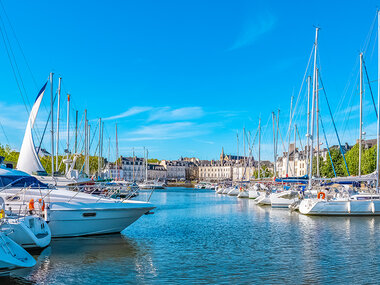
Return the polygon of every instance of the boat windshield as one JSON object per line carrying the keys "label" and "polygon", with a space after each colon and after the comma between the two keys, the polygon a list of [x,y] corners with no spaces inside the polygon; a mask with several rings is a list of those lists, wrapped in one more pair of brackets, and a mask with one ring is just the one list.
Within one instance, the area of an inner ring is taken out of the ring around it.
{"label": "boat windshield", "polygon": [[48,185],[41,182],[34,177],[32,176],[8,175],[10,176],[4,175],[0,177],[0,187],[21,187],[42,188],[48,188]]}

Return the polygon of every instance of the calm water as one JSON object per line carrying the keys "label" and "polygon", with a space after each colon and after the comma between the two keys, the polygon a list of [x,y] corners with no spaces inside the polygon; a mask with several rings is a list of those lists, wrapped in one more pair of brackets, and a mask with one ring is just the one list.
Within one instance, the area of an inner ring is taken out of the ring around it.
{"label": "calm water", "polygon": [[221,196],[212,191],[173,188],[155,192],[152,197],[152,202],[158,205],[154,215],[144,216],[121,234],[91,237],[59,239],[53,240],[51,246],[36,256],[37,264],[33,269],[19,271],[7,280],[0,280],[0,284],[7,282],[18,284],[160,284],[164,283],[231,284],[250,284],[254,283],[271,284],[380,284],[380,262],[379,258],[380,236],[380,218],[366,217],[308,217],[280,209],[262,208],[255,205],[252,200]]}

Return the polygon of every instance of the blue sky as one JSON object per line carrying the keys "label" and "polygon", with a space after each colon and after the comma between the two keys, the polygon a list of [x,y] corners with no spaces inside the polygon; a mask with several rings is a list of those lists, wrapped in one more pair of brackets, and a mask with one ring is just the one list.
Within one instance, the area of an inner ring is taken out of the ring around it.
{"label": "blue sky", "polygon": [[[21,76],[28,100],[32,102],[51,71],[63,78],[63,92],[72,94],[72,114],[78,109],[81,115],[86,107],[94,131],[97,117],[105,120],[105,136],[111,139],[111,156],[114,156],[115,123],[118,124],[120,155],[131,155],[132,147],[140,154],[143,146],[148,148],[151,157],[173,159],[183,156],[194,156],[204,159],[218,159],[222,145],[227,153],[236,153],[236,131],[240,136],[240,153],[243,149],[242,136],[243,127],[254,136],[261,115],[263,128],[262,155],[264,159],[272,159],[272,124],[269,119],[272,111],[280,109],[281,131],[285,141],[289,116],[290,98],[292,94],[297,98],[313,44],[316,25],[321,26],[319,52],[320,69],[342,141],[354,142],[358,132],[358,98],[357,93],[358,55],[365,47],[365,41],[374,22],[378,1],[361,1],[359,5],[353,1],[191,1],[46,1],[2,1],[13,28],[7,23],[4,9],[0,12]],[[19,150],[27,118],[27,114],[9,62],[4,44],[0,38],[0,120],[6,133],[0,132],[0,142]],[[375,118],[368,91],[365,96],[364,127],[368,138],[373,138]],[[374,45],[376,36],[375,31],[365,54],[371,81],[376,80],[377,51]],[[305,134],[306,95],[302,89],[295,117],[303,139]],[[330,144],[336,143],[325,102],[321,98],[321,112]],[[42,132],[49,104],[47,93],[37,121],[38,133]],[[22,53],[13,34],[13,29],[22,48]],[[49,149],[48,135],[43,145]],[[373,82],[372,90],[377,90],[377,84]],[[62,107],[62,118],[67,110]],[[253,154],[257,157],[257,145]],[[65,125],[60,131],[65,132]]]}

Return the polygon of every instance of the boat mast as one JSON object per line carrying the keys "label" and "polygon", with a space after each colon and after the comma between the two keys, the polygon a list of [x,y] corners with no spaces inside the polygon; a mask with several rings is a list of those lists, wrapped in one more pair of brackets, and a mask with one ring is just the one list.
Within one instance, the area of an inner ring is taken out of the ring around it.
{"label": "boat mast", "polygon": [[294,128],[294,144],[293,159],[293,172],[294,176],[297,176],[296,169],[295,171],[296,167],[296,136],[297,130],[297,126],[295,123]]}
{"label": "boat mast", "polygon": [[360,117],[359,136],[359,156],[358,171],[358,175],[361,176],[361,166],[362,148],[362,124],[363,126],[362,119],[363,119],[362,114],[362,109],[363,91],[363,74],[362,70],[363,60],[363,53],[360,53],[360,84],[359,82],[360,88]]}
{"label": "boat mast", "polygon": [[135,180],[135,158],[134,147],[133,149],[133,169],[132,167],[133,173],[133,183]]}
{"label": "boat mast", "polygon": [[115,124],[116,138],[116,169],[117,173],[116,177],[117,181],[119,177],[118,162],[118,143],[117,128],[117,123]]}
{"label": "boat mast", "polygon": [[260,150],[261,144],[260,146],[261,140],[261,117],[259,118],[259,122],[258,139],[258,149],[259,147],[258,154],[258,179],[262,178],[261,177],[261,166],[260,168],[261,161]]}
{"label": "boat mast", "polygon": [[313,148],[314,132],[315,112],[315,106],[316,76],[317,53],[318,37],[318,33],[319,29],[317,26],[316,31],[315,39],[314,60],[313,83],[312,101],[311,122],[310,146],[310,150],[309,169],[309,175],[308,188],[311,189],[312,179],[312,174],[313,154]]}
{"label": "boat mast", "polygon": [[317,163],[316,167],[317,173],[317,177],[320,177],[320,166],[319,168],[320,160],[320,151],[319,132],[319,89],[319,83],[318,74],[319,70],[320,69],[316,68],[316,91],[316,114],[316,123],[317,149],[317,160],[316,158]]}
{"label": "boat mast", "polygon": [[84,149],[85,157],[85,172],[89,177],[89,173],[88,156],[88,145],[89,129],[87,117],[87,109],[85,109],[85,119],[84,117],[85,123],[85,141],[84,139],[85,145]]}
{"label": "boat mast", "polygon": [[[237,162],[237,165],[240,160],[239,159],[239,143],[238,130],[237,133],[237,153],[236,164]],[[240,177],[239,165],[238,165],[237,170],[238,173],[237,178],[239,181]]]}
{"label": "boat mast", "polygon": [[[306,135],[307,139],[306,158],[306,165],[308,165],[309,161],[310,143],[310,96],[311,80],[311,76],[308,76],[307,83],[308,81],[308,86],[307,109],[307,133]],[[308,173],[309,168],[307,166],[307,174],[309,177],[309,171]]]}
{"label": "boat mast", "polygon": [[102,133],[101,129],[102,125],[101,118],[99,118],[99,143],[98,147],[99,145],[98,160],[98,177],[100,176],[101,166],[101,147]]}
{"label": "boat mast", "polygon": [[77,151],[77,144],[78,128],[78,110],[76,110],[75,128],[75,139],[74,152],[76,155]]}
{"label": "boat mast", "polygon": [[[379,168],[380,158],[380,116],[378,116],[377,121],[377,158],[376,169],[377,173],[376,186],[376,191],[379,192],[379,172],[380,166]],[[380,108],[380,60],[380,37],[379,39],[380,31],[380,10],[378,10],[378,58],[378,111]]]}
{"label": "boat mast", "polygon": [[275,144],[276,145],[275,128],[275,116],[274,112],[272,112],[272,116],[273,130],[273,146],[274,162],[274,177],[276,177],[276,148]]}
{"label": "boat mast", "polygon": [[58,167],[59,167],[58,163],[59,147],[59,128],[60,110],[60,100],[61,86],[61,82],[62,78],[60,77],[59,76],[58,87],[58,95],[57,112],[57,124],[56,141],[56,159],[55,163],[56,163],[55,171],[58,172]]}
{"label": "boat mast", "polygon": [[51,97],[51,175],[53,179],[54,177],[54,128],[53,111],[53,105],[54,101],[53,96],[53,73],[50,73]]}
{"label": "boat mast", "polygon": [[293,98],[293,94],[291,98],[290,111],[289,123],[288,132],[288,149],[287,156],[286,173],[286,177],[288,177],[289,160],[290,144],[291,125],[292,121],[292,114]]}
{"label": "boat mast", "polygon": [[[278,147],[279,131],[279,125],[280,113],[280,109],[278,109],[277,112],[277,116],[276,123],[277,121],[276,132],[276,139],[275,156],[275,163],[277,162],[278,152]],[[279,178],[281,176],[282,178],[282,173],[278,173]],[[282,169],[281,170],[282,172]]]}
{"label": "boat mast", "polygon": [[[70,119],[70,94],[67,94],[67,126],[67,142],[66,147],[67,159],[69,159],[69,148],[70,130],[70,123],[69,125]],[[67,162],[66,165],[66,169],[65,173],[67,174],[69,168],[69,164]]]}

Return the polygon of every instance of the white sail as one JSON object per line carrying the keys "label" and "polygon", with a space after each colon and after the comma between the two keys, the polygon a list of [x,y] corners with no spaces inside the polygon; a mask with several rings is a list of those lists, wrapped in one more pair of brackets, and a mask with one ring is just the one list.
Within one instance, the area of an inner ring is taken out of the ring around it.
{"label": "white sail", "polygon": [[25,133],[18,160],[17,165],[17,169],[25,172],[29,174],[35,173],[41,171],[46,171],[43,167],[36,151],[33,139],[32,133],[32,129],[34,125],[36,118],[46,87],[47,82],[40,91],[36,99],[30,114]]}

